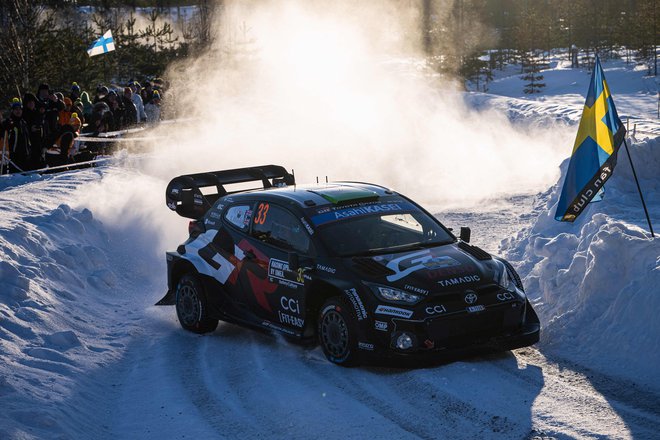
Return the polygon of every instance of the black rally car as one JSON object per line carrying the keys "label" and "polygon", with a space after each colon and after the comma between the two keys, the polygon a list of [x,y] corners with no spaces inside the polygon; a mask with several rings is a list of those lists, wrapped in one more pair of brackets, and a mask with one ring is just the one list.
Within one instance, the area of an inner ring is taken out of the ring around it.
{"label": "black rally car", "polygon": [[[184,329],[199,333],[214,331],[220,320],[273,330],[300,340],[318,340],[329,361],[344,365],[355,364],[366,357],[428,357],[483,347],[506,350],[531,345],[539,340],[540,322],[524,293],[520,279],[509,263],[469,244],[469,228],[462,228],[460,240],[415,202],[387,188],[367,183],[345,182],[296,186],[294,176],[279,166],[270,165],[179,176],[170,181],[166,191],[167,207],[190,219],[189,238],[173,252],[167,252],[168,292],[158,305],[175,305],[178,318]],[[259,188],[229,192],[226,186],[249,182],[258,183]]]}

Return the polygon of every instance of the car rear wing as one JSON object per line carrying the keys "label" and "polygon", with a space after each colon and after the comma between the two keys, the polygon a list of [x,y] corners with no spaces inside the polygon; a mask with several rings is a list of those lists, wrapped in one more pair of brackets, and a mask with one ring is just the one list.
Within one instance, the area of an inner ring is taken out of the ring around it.
{"label": "car rear wing", "polygon": [[295,185],[295,178],[293,174],[288,173],[284,167],[275,165],[261,166],[184,175],[179,176],[171,180],[166,189],[166,206],[185,218],[200,219],[215,202],[219,198],[227,194],[245,191],[245,189],[237,191],[227,191],[223,185],[260,181],[262,186],[252,189],[264,189],[286,185]]}

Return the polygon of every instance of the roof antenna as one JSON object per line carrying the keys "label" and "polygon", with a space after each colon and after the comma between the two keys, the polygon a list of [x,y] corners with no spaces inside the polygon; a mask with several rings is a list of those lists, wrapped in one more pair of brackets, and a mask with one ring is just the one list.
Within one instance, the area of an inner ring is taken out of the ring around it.
{"label": "roof antenna", "polygon": [[327,185],[328,182],[328,177],[326,174],[325,179]]}
{"label": "roof antenna", "polygon": [[316,176],[316,182],[318,185],[319,181],[318,176]]}

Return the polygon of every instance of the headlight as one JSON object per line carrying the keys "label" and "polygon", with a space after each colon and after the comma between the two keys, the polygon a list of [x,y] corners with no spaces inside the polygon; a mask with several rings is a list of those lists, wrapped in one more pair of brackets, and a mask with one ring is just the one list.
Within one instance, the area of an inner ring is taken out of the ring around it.
{"label": "headlight", "polygon": [[498,272],[496,276],[496,281],[499,286],[509,291],[514,292],[519,292],[514,280],[510,275],[506,267],[501,261],[495,260],[497,264],[498,268]]}
{"label": "headlight", "polygon": [[405,304],[415,304],[423,298],[418,295],[409,293],[396,289],[390,287],[373,285],[369,285],[369,286],[379,299],[390,302]]}

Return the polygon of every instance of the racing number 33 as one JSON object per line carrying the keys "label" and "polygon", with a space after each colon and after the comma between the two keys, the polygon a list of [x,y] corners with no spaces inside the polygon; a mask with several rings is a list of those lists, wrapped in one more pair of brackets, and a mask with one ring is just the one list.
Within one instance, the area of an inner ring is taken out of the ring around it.
{"label": "racing number 33", "polygon": [[260,203],[257,210],[257,215],[255,219],[255,223],[263,225],[265,222],[269,208],[269,204],[267,203]]}

